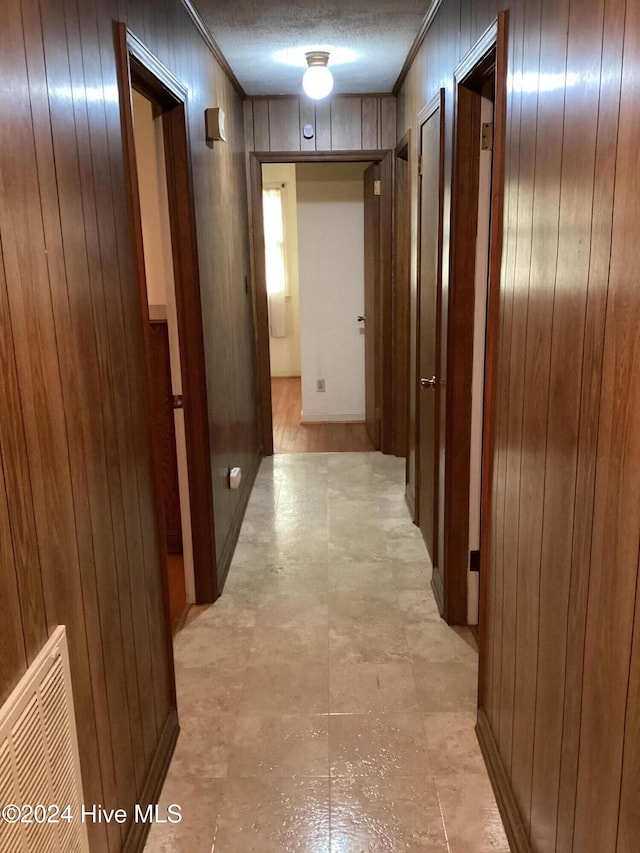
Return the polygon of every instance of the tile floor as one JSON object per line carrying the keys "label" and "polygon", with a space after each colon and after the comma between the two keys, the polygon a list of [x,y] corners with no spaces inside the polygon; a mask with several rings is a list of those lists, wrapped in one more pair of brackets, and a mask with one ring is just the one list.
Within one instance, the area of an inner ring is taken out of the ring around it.
{"label": "tile floor", "polygon": [[182,730],[160,804],[179,803],[184,810],[182,824],[153,828],[145,850],[186,853],[277,853],[283,851],[354,853],[418,850],[457,853],[501,853],[509,848],[474,733],[477,655],[469,632],[451,629],[440,620],[429,585],[426,551],[416,528],[410,523],[403,497],[404,461],[374,453],[279,455],[262,463],[223,596],[214,606],[199,609],[175,640],[178,702]]}

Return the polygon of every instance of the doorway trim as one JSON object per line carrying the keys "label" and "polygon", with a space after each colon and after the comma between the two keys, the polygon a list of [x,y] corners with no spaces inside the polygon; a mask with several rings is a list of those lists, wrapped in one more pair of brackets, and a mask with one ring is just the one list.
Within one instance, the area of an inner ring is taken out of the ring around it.
{"label": "doorway trim", "polygon": [[[268,306],[262,204],[262,165],[270,163],[321,163],[376,162],[380,163],[382,188],[380,212],[380,228],[382,236],[379,259],[382,287],[380,304],[382,313],[380,334],[382,345],[388,341],[391,356],[393,320],[392,314],[394,273],[393,266],[393,204],[395,195],[394,176],[394,149],[366,150],[314,152],[250,152],[249,163],[254,271],[253,299],[255,324],[255,342],[257,362],[258,394],[263,455],[270,456],[274,453]],[[392,399],[393,377],[390,357],[386,359],[380,345],[375,357],[382,362],[381,395],[382,399],[381,450],[385,453],[392,453],[393,433],[392,426],[393,420]]]}
{"label": "doorway trim", "polygon": [[[395,147],[394,176],[395,185],[394,198],[393,261],[393,350],[392,354],[393,376],[393,406],[394,410],[393,433],[393,454],[405,458],[408,466],[410,433],[409,423],[410,413],[410,341],[411,325],[410,318],[411,266],[411,168],[412,164],[411,147],[412,132],[410,128]],[[405,175],[402,186],[401,175]]]}
{"label": "doorway trim", "polygon": [[[441,326],[445,180],[445,88],[440,88],[438,92],[423,108],[418,114],[417,125],[419,140],[422,140],[422,128],[439,110],[440,116],[440,127],[438,157],[439,162],[437,258],[435,316],[436,337],[435,344],[435,376],[440,377],[442,333]],[[422,352],[420,336],[421,327],[422,269],[422,175],[420,165],[418,171],[418,227],[416,305],[416,337],[413,392],[415,396],[415,423],[414,427],[415,457],[413,504],[413,520],[416,525],[420,525],[421,456],[420,451],[420,396],[421,358]],[[435,388],[434,425],[434,498],[433,545],[436,555],[431,584],[440,612],[444,605],[444,592],[441,577],[438,573],[439,531],[439,508],[440,474],[439,468],[441,412],[440,401],[440,387],[438,382]],[[424,156],[419,142],[419,165]]]}
{"label": "doorway trim", "polygon": [[[142,227],[133,126],[132,91],[134,85],[162,109],[166,169],[181,369],[191,521],[196,604],[214,602],[218,594],[214,525],[212,481],[205,356],[193,192],[186,116],[188,104],[187,90],[121,21],[114,23],[125,170],[141,305],[141,317],[145,354],[146,404],[148,416],[148,430],[152,456],[152,474],[156,531],[160,555],[164,552],[164,515],[159,484],[158,455],[151,418],[150,393],[151,388],[149,322]],[[168,588],[164,571],[163,583],[168,614]]]}
{"label": "doorway trim", "polygon": [[454,125],[449,297],[448,303],[445,491],[443,552],[445,583],[445,617],[450,624],[467,624],[467,614],[470,460],[468,453],[471,439],[471,402],[469,393],[473,364],[475,245],[475,229],[478,210],[477,176],[466,153],[476,147],[480,129],[479,96],[471,98],[468,83],[495,66],[493,165],[491,183],[491,220],[489,238],[489,264],[485,355],[485,400],[483,424],[481,521],[481,589],[479,616],[481,634],[486,612],[486,593],[491,503],[492,432],[493,390],[493,371],[497,344],[504,200],[504,172],[508,13],[502,12],[454,70]]}
{"label": "doorway trim", "polygon": [[451,231],[448,292],[445,445],[445,476],[444,505],[439,509],[444,515],[443,553],[441,557],[444,568],[444,617],[451,624],[467,624],[469,507],[471,420],[471,402],[469,392],[473,363],[474,294],[477,199],[477,191],[467,192],[464,186],[472,187],[477,177],[464,154],[477,144],[481,122],[477,100],[469,96],[471,78],[480,78],[493,67],[495,77],[493,163],[491,177],[491,217],[489,239],[489,264],[485,354],[485,388],[483,426],[481,515],[481,587],[479,613],[480,634],[486,618],[486,589],[489,558],[491,518],[492,416],[494,405],[493,380],[494,364],[497,345],[503,218],[508,13],[502,11],[454,70],[454,116]]}

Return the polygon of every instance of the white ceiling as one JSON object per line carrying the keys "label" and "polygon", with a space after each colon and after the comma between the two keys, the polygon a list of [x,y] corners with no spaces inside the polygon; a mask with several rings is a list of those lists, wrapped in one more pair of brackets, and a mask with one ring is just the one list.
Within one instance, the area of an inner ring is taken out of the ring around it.
{"label": "white ceiling", "polygon": [[335,93],[391,92],[402,66],[429,6],[429,0],[312,0],[290,3],[273,0],[195,0],[197,8],[241,84],[248,95],[275,94],[300,94],[301,78],[306,65],[304,51],[316,49],[331,50],[329,65],[335,78]]}

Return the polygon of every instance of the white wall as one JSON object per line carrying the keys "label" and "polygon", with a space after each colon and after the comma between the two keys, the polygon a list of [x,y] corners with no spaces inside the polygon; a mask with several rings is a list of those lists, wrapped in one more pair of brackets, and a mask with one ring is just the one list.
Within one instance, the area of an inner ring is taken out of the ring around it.
{"label": "white wall", "polygon": [[[302,386],[302,421],[363,421],[365,417],[364,337],[356,316],[364,313],[364,190],[363,175],[367,164],[303,164],[297,166],[298,228]],[[325,393],[319,393],[316,389],[318,379],[325,379]]]}
{"label": "white wall", "polygon": [[271,375],[277,377],[300,376],[301,372],[300,322],[299,315],[299,278],[296,197],[296,168],[294,164],[263,164],[263,183],[266,188],[277,185],[282,187],[282,194],[288,286],[288,292],[285,303],[286,336],[281,338],[270,337],[270,353]]}

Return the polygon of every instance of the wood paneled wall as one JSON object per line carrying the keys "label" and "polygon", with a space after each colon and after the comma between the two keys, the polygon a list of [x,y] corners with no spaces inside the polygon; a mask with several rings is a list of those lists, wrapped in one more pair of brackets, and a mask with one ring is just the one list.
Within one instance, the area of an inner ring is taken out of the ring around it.
{"label": "wood paneled wall", "polygon": [[[172,661],[151,492],[141,310],[124,173],[113,22],[121,19],[191,92],[188,106],[206,346],[218,560],[224,570],[256,463],[257,443],[253,341],[250,298],[244,287],[249,262],[242,104],[179,0],[68,0],[55,4],[33,0],[6,0],[0,34],[0,228],[0,586],[0,702],[4,700],[57,623],[68,627],[85,801],[129,809],[155,794],[176,733]],[[90,824],[91,851],[137,849],[141,827]],[[203,109],[222,105],[228,118],[228,143],[209,148],[204,141]],[[241,464],[249,482],[241,495],[227,489],[226,469]]]}
{"label": "wood paneled wall", "polygon": [[[370,150],[396,148],[396,98],[392,95],[377,95],[369,96],[349,95],[332,97],[326,101],[314,103],[311,99],[285,96],[249,99],[245,101],[245,134],[247,151],[266,152],[281,152]],[[304,139],[303,129],[308,123],[314,127],[313,139]]]}
{"label": "wood paneled wall", "polygon": [[[637,140],[640,127],[640,97],[635,70],[640,59],[640,11],[637,4],[620,0],[587,4],[514,0],[508,4],[510,16],[504,228],[496,393],[491,540],[481,684],[481,711],[486,744],[493,751],[504,804],[516,805],[524,841],[512,843],[520,850],[596,853],[637,850],[640,837],[640,618],[638,574],[640,524],[640,298],[636,272],[640,263]],[[444,0],[399,95],[398,133],[414,128],[418,110],[446,86],[446,142],[445,277],[448,269],[454,67],[497,15],[497,3]],[[417,179],[414,174],[413,255],[417,246]]]}

